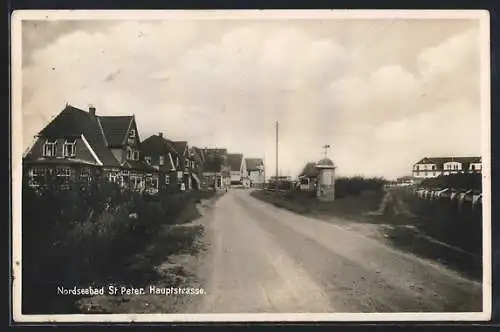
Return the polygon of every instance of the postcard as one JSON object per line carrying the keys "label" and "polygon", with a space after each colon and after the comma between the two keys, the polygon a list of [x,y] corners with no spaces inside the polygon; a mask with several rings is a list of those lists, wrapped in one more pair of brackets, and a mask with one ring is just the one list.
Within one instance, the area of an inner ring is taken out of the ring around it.
{"label": "postcard", "polygon": [[490,80],[489,17],[488,11],[372,10],[183,10],[175,11],[21,10],[13,13],[11,23],[12,77],[12,311],[15,322],[83,322],[394,321],[483,321],[491,318]]}

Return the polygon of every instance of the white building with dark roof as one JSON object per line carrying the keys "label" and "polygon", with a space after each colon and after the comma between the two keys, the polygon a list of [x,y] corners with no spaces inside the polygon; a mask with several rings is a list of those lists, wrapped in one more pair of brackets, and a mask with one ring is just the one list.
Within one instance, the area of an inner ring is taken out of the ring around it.
{"label": "white building with dark roof", "polygon": [[414,164],[412,170],[413,177],[418,178],[431,178],[443,175],[474,173],[482,173],[482,157],[425,157]]}

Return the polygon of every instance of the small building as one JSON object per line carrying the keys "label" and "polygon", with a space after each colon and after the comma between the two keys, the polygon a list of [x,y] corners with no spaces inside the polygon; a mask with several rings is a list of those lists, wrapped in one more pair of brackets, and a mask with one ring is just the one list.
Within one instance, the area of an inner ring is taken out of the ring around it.
{"label": "small building", "polygon": [[325,157],[318,162],[315,167],[318,171],[317,180],[317,184],[316,193],[319,200],[324,201],[331,201],[335,200],[335,170],[336,168],[334,164],[330,159]]}
{"label": "small building", "polygon": [[265,182],[265,172],[264,163],[261,158],[245,158],[245,162],[247,173],[248,178],[250,183],[250,187],[254,187],[254,186],[258,187],[262,186]]}
{"label": "small building", "polygon": [[203,175],[202,181],[203,185],[209,189],[212,188],[217,191],[218,190],[226,190],[230,187],[231,179],[230,169],[228,165],[227,154],[227,150],[223,148],[214,148],[210,149],[206,148],[203,151],[204,159],[202,177]]}
{"label": "small building", "polygon": [[308,162],[306,164],[301,172],[298,177],[298,185],[300,190],[303,191],[314,191],[316,187],[317,179],[319,171],[315,166],[316,166],[316,162]]}

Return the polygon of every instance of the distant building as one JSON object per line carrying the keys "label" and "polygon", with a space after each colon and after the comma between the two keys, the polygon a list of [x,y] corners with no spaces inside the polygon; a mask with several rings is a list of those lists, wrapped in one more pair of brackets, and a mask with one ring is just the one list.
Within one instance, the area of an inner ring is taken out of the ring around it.
{"label": "distant building", "polygon": [[227,155],[228,166],[230,167],[231,184],[236,185],[240,185],[244,183],[248,178],[246,167],[246,163],[244,161],[243,154],[237,153],[231,153]]}
{"label": "distant building", "polygon": [[195,154],[191,152],[186,141],[177,142],[166,139],[161,132],[157,135],[153,135],[144,140],[141,144],[141,154],[145,162],[149,165],[153,166],[159,173],[160,183],[160,187],[175,189],[185,188],[185,190],[190,190],[191,188],[200,189],[200,180],[195,171],[199,166],[200,161],[195,158]]}
{"label": "distant building", "polygon": [[251,186],[255,185],[259,186],[263,184],[265,181],[265,172],[263,160],[260,158],[246,158],[245,161],[247,173]]}
{"label": "distant building", "polygon": [[413,165],[412,174],[414,178],[432,178],[444,175],[472,173],[482,173],[482,157],[425,157]]}
{"label": "distant building", "polygon": [[317,179],[319,172],[319,171],[316,167],[316,162],[308,162],[306,164],[301,172],[298,177],[299,186],[301,191],[311,191],[315,190]]}
{"label": "distant building", "polygon": [[203,153],[204,159],[202,176],[204,177],[202,181],[204,185],[209,188],[213,188],[215,190],[224,190],[228,188],[230,184],[230,169],[228,165],[227,150],[223,148],[204,148]]}

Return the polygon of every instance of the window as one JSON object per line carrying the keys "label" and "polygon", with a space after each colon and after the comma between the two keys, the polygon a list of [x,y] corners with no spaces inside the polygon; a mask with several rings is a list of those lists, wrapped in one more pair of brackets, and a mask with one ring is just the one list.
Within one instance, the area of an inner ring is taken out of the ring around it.
{"label": "window", "polygon": [[191,161],[191,168],[193,168],[194,170],[195,166],[195,162],[193,161]]}
{"label": "window", "polygon": [[121,173],[121,178],[122,186],[127,186],[129,185],[130,177],[130,171],[128,170],[122,170]]}
{"label": "window", "polygon": [[89,167],[82,167],[80,171],[80,179],[83,180],[90,181],[91,177],[91,172]]}
{"label": "window", "polygon": [[134,150],[130,148],[128,148],[127,151],[127,159],[130,160],[139,160],[139,151]]}
{"label": "window", "polygon": [[432,165],[431,168],[432,166],[432,170],[436,170],[436,165]]}
{"label": "window", "polygon": [[180,158],[176,157],[176,166],[178,169],[179,165],[179,159]]}
{"label": "window", "polygon": [[56,177],[60,185],[65,185],[69,183],[71,175],[71,168],[57,168],[56,171]]}
{"label": "window", "polygon": [[56,141],[51,141],[47,140],[44,145],[43,148],[43,156],[48,157],[55,157],[56,155]]}
{"label": "window", "polygon": [[132,139],[136,137],[136,133],[134,129],[131,129],[129,132],[129,138]]}
{"label": "window", "polygon": [[71,175],[71,169],[69,168],[57,168],[56,175],[58,177],[70,177]]}
{"label": "window", "polygon": [[36,186],[40,185],[44,182],[47,170],[44,168],[33,168],[29,170],[29,178],[28,182],[30,186]]}
{"label": "window", "polygon": [[74,157],[75,155],[75,147],[76,141],[70,141],[66,140],[63,146],[63,156],[66,157]]}
{"label": "window", "polygon": [[165,176],[165,184],[169,185],[170,183],[170,176],[171,175],[167,174]]}
{"label": "window", "polygon": [[116,172],[109,172],[107,177],[109,182],[111,182],[115,183],[117,179],[117,175]]}
{"label": "window", "polygon": [[149,165],[151,165],[151,158],[152,157],[148,156],[146,157],[145,158],[145,162]]}
{"label": "window", "polygon": [[164,163],[164,156],[159,156],[159,165],[163,165]]}

